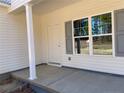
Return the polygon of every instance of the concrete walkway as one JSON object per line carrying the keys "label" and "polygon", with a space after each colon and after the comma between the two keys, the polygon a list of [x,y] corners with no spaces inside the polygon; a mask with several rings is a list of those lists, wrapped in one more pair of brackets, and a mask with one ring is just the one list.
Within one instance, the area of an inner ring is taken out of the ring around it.
{"label": "concrete walkway", "polygon": [[28,69],[21,70],[16,72],[13,72],[12,74],[14,77],[22,79],[30,82],[31,83],[36,84],[43,87],[43,88],[50,89],[52,90],[50,91],[56,90],[52,93],[56,93],[55,91],[59,92],[60,93],[124,93],[124,77],[122,76],[116,76],[108,74],[105,74],[93,72],[81,70],[66,68],[61,68],[45,65],[40,65],[42,66],[38,66],[37,69],[38,79],[37,79],[33,81],[28,80]]}

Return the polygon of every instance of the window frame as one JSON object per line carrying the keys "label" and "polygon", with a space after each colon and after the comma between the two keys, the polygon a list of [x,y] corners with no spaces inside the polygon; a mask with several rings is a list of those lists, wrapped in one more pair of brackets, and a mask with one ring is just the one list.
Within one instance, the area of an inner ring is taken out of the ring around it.
{"label": "window frame", "polygon": [[[114,27],[115,23],[115,18],[114,11],[115,13],[114,9],[113,11],[104,12],[96,14],[94,14],[89,16],[78,18],[74,18],[76,19],[72,20],[72,30],[73,44],[73,54],[76,55],[81,55],[86,56],[84,55],[93,56],[99,56],[112,57],[116,57],[115,54],[115,25]],[[107,14],[107,13],[111,13],[111,18],[112,32],[110,33],[105,34],[93,35],[92,32],[92,18],[93,16],[97,16]],[[97,55],[93,53],[93,37],[95,36],[112,36],[112,55]],[[74,26],[74,21],[82,19],[86,19],[84,18],[88,18],[88,26],[89,30],[88,28],[89,35],[85,36],[74,36],[74,29],[75,31]],[[86,38],[84,37],[89,37],[89,54],[77,54],[75,51],[75,38]]]}

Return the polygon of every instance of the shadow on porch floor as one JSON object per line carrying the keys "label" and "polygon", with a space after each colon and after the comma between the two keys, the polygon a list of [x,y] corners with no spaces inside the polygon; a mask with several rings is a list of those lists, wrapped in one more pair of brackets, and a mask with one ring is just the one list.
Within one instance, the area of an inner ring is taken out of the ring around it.
{"label": "shadow on porch floor", "polygon": [[[46,89],[48,89],[52,91],[54,90],[60,93],[124,93],[124,77],[122,76],[123,77],[107,74],[105,74],[93,72],[81,70],[74,69],[68,68],[64,68],[66,67],[61,68],[45,65],[41,65],[37,67],[37,69],[38,79],[37,79],[33,81],[28,80],[28,69],[26,69],[18,71],[12,73],[13,76],[17,78],[22,79],[33,84],[35,84],[42,87]],[[52,92],[55,93],[57,92]]]}

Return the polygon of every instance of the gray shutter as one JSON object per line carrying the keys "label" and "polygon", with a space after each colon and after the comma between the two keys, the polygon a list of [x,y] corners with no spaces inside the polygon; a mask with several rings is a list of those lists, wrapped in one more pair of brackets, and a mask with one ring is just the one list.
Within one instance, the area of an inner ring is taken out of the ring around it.
{"label": "gray shutter", "polygon": [[73,54],[73,41],[72,37],[73,39],[72,34],[72,21],[67,21],[69,22],[65,22],[65,32],[66,46],[66,54]]}
{"label": "gray shutter", "polygon": [[116,29],[115,34],[115,43],[116,45],[115,50],[116,56],[123,57],[124,55],[124,11],[117,11],[115,14],[115,25]]}

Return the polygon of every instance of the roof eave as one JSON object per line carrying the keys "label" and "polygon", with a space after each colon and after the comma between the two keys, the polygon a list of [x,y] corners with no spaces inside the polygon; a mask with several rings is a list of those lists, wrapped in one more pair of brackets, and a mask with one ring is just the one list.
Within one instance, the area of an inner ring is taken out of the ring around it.
{"label": "roof eave", "polygon": [[5,4],[0,2],[0,6],[1,6],[9,8],[11,5]]}

